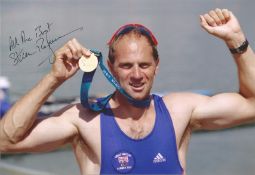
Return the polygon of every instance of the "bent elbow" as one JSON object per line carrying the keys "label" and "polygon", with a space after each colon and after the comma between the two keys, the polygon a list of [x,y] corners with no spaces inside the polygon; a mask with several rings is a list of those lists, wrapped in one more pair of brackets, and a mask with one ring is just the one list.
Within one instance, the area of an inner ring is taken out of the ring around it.
{"label": "bent elbow", "polygon": [[14,135],[9,136],[7,137],[9,138],[5,139],[8,144],[6,145],[13,145],[19,143],[21,140],[22,142],[23,137],[20,136],[16,134]]}
{"label": "bent elbow", "polygon": [[0,144],[0,153],[6,153],[8,149],[7,148],[5,145]]}
{"label": "bent elbow", "polygon": [[0,153],[6,153],[10,151],[13,144],[12,143],[7,141],[2,141],[1,139],[0,148]]}
{"label": "bent elbow", "polygon": [[20,142],[23,138],[20,136],[16,134],[11,134],[7,132],[4,132],[4,130],[1,130],[0,135],[0,152],[9,152],[7,151],[11,150],[12,146]]}

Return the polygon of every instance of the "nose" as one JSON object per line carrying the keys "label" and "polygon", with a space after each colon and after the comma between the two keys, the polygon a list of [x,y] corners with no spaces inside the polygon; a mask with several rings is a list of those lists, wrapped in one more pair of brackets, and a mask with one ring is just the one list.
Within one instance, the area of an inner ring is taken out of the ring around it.
{"label": "nose", "polygon": [[132,78],[137,79],[142,79],[142,72],[140,68],[138,67],[140,66],[135,66],[134,68],[133,66],[132,74]]}

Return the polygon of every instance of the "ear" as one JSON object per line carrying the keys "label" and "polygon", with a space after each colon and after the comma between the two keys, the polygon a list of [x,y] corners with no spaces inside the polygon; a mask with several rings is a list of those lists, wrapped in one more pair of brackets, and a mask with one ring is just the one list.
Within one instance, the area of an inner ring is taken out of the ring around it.
{"label": "ear", "polygon": [[114,74],[113,68],[113,64],[111,63],[109,59],[107,59],[107,64],[109,69],[112,74]]}
{"label": "ear", "polygon": [[160,60],[159,62],[160,58],[158,58],[156,62],[156,64],[155,75],[158,73],[159,65]]}

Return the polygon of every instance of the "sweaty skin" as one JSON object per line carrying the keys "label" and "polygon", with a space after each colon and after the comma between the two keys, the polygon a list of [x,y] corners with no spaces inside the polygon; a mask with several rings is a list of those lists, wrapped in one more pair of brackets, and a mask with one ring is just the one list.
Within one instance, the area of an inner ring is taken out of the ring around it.
{"label": "sweaty skin", "polygon": [[[51,71],[30,91],[13,106],[0,122],[0,152],[41,152],[54,150],[67,143],[71,143],[82,175],[89,174],[100,174],[101,153],[100,114],[91,111],[82,107],[81,104],[75,104],[69,105],[45,119],[39,120],[36,115],[40,108],[49,96],[65,81],[72,77],[79,70],[78,61],[81,56],[89,57],[91,53],[74,38],[68,42],[55,53],[56,58]],[[214,130],[224,128],[231,127],[245,123],[249,123],[255,121],[255,56],[250,46],[243,54],[232,55],[237,65],[240,89],[240,93],[222,93],[211,97],[190,93],[176,93],[168,94],[163,97],[165,103],[171,115],[176,135],[176,140],[179,159],[186,175],[186,155],[191,134],[193,130],[200,130],[205,129]],[[109,68],[126,92],[136,99],[144,99],[149,95],[159,64],[152,56],[152,49],[147,39],[143,36],[137,36],[133,32],[122,37],[116,44],[116,55],[114,63],[108,63]],[[138,139],[146,136],[153,130],[155,118],[154,103],[153,100],[148,108],[137,108],[129,104],[127,100],[120,93],[116,92],[110,103],[117,122],[122,131],[131,138]],[[216,9],[200,16],[201,26],[209,33],[223,40],[229,48],[237,48],[245,41],[245,37],[235,16],[228,9]],[[167,81],[167,75],[163,81]]]}

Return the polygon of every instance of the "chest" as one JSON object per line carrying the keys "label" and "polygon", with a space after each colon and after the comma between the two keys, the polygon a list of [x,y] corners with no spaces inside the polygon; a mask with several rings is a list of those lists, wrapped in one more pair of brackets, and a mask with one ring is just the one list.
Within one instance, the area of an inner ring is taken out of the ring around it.
{"label": "chest", "polygon": [[[101,119],[101,160],[101,173],[107,173],[111,174],[118,173],[130,173],[128,172],[137,173],[172,173],[177,174],[181,172],[181,168],[178,157],[175,134],[169,116],[157,116],[153,119],[156,120],[146,128],[149,129],[145,132],[141,132],[144,134],[142,138],[133,138],[126,134],[131,132],[124,132],[117,122],[115,121],[113,117],[102,116]],[[137,128],[133,126],[128,127],[128,129],[134,128],[136,131],[130,133],[137,133]]]}
{"label": "chest", "polygon": [[121,132],[128,137],[132,139],[141,139],[146,137],[152,132],[155,125],[155,115],[149,115],[144,118],[137,120],[128,120],[115,118],[115,121],[113,122],[114,126],[115,126],[118,128],[119,132]]}

